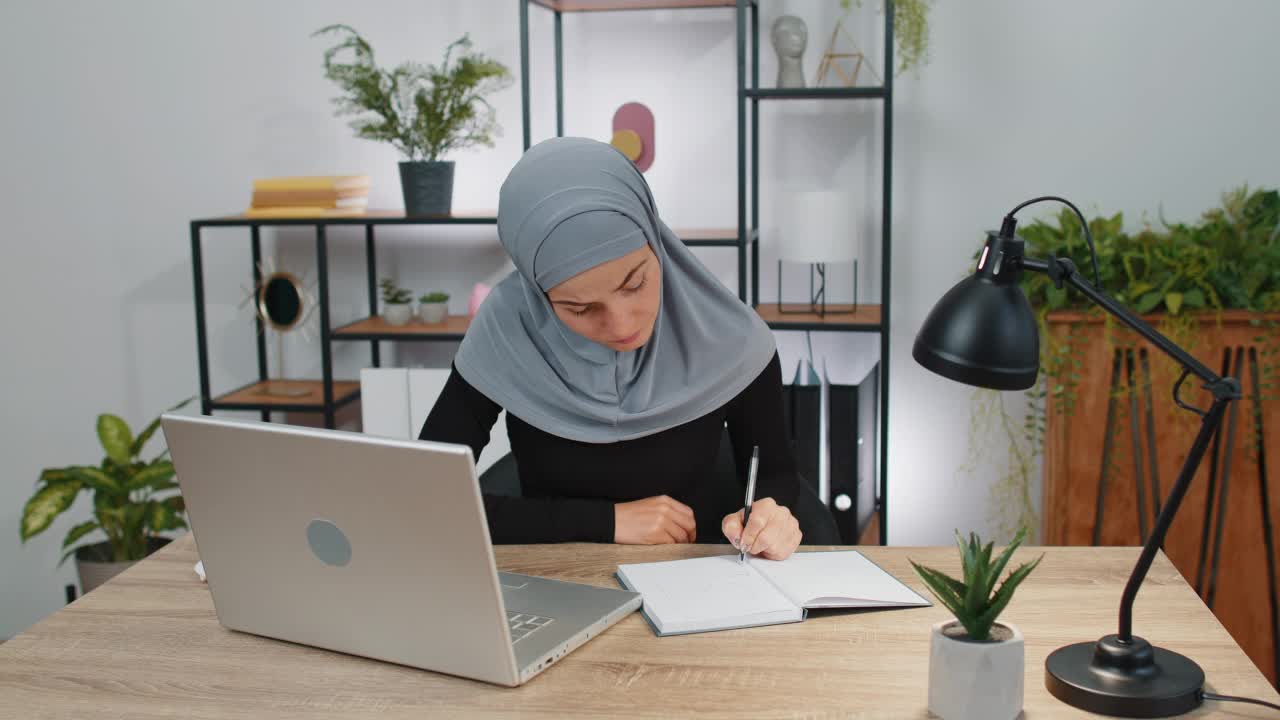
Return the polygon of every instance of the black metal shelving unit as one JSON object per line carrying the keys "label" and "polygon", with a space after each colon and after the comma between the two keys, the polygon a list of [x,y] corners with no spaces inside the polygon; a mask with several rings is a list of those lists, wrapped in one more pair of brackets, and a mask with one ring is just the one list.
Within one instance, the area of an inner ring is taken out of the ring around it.
{"label": "black metal shelving unit", "polygon": [[[716,242],[685,242],[691,246],[704,245],[736,248],[739,298],[748,301],[775,331],[860,332],[878,334],[880,351],[876,375],[878,405],[876,514],[881,545],[887,543],[887,488],[890,295],[891,269],[892,114],[893,80],[893,0],[884,0],[884,82],[879,87],[761,88],[759,81],[759,3],[764,0],[517,0],[520,14],[523,148],[532,146],[529,44],[529,5],[537,5],[553,13],[556,136],[564,136],[563,19],[564,13],[715,8],[735,9],[737,69],[737,136],[738,224],[734,237],[718,238]],[[859,303],[855,306],[828,306],[828,313],[793,313],[797,308],[780,308],[775,304],[759,303],[759,103],[787,100],[878,101],[883,102],[881,282],[879,304]]]}
{"label": "black metal shelving unit", "polygon": [[[761,88],[759,81],[759,43],[758,4],[752,0],[736,0],[739,95],[739,161],[738,174],[740,199],[746,194],[746,172],[744,153],[747,143],[744,130],[747,105],[750,109],[750,226],[759,228],[759,106],[762,101],[810,100],[839,101],[881,101],[883,109],[880,303],[830,309],[855,312],[833,314],[781,315],[776,305],[761,305],[759,295],[759,235],[754,233],[750,239],[752,304],[774,330],[797,331],[864,332],[878,334],[879,356],[876,374],[878,411],[875,509],[880,544],[887,544],[888,448],[889,409],[892,168],[892,110],[894,55],[893,0],[884,0],[884,82],[880,87],[797,88],[793,89]],[[748,22],[750,31],[750,83],[747,82],[745,37]],[[740,203],[739,226],[746,226],[746,203]]]}
{"label": "black metal shelving unit", "polygon": [[[373,367],[380,366],[380,341],[457,341],[465,331],[466,318],[452,317],[442,326],[410,325],[395,328],[380,321],[377,308],[376,251],[375,228],[379,226],[434,225],[495,225],[496,217],[491,214],[409,217],[398,211],[371,211],[359,216],[319,218],[253,218],[240,215],[192,220],[190,229],[201,404],[202,413],[209,414],[215,410],[260,411],[264,422],[272,411],[321,413],[326,427],[334,428],[336,410],[360,398],[358,382],[335,380],[332,363],[332,343],[336,341],[369,341]],[[204,292],[202,234],[204,228],[240,227],[249,229],[252,257],[253,288],[262,282],[260,228],[273,226],[310,227],[314,230],[317,277],[317,295],[321,376],[320,380],[272,380],[268,378],[266,347],[263,321],[256,313],[258,380],[215,396],[211,390],[208,363],[208,342]],[[333,329],[329,308],[328,227],[364,227],[369,317]],[[265,393],[269,387],[284,387],[307,394],[297,398]]]}

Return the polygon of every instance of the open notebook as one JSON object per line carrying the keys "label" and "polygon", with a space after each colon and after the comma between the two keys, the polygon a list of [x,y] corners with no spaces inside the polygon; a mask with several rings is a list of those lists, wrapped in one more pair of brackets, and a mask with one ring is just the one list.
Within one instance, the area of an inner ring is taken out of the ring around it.
{"label": "open notebook", "polygon": [[643,596],[643,613],[660,636],[803,621],[809,608],[881,608],[930,606],[930,602],[855,551],[797,552],[783,562],[752,558],[740,565],[737,554],[673,561],[618,565],[617,577],[626,588]]}

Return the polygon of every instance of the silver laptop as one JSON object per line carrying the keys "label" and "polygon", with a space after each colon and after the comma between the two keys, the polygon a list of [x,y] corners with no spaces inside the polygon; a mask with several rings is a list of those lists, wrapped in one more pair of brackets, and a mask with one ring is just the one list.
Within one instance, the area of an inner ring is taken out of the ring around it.
{"label": "silver laptop", "polygon": [[230,629],[510,686],[523,683],[640,606],[638,593],[497,572],[471,451],[465,446],[383,438],[358,433],[166,413],[161,420],[219,621]]}

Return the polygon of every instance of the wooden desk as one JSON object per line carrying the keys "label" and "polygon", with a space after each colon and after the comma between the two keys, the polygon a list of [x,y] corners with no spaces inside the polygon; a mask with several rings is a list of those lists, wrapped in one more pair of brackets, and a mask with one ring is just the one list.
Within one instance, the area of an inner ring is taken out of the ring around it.
{"label": "wooden desk", "polygon": [[[207,589],[192,573],[196,551],[190,534],[0,647],[0,717],[221,718],[425,718],[487,715],[604,718],[631,713],[656,718],[700,716],[730,718],[789,717],[926,718],[929,626],[947,615],[943,608],[811,616],[805,623],[657,639],[639,615],[631,616],[519,689],[509,689],[228,631],[217,624]],[[1119,593],[1136,556],[1137,548],[1052,548],[1003,616],[1026,635],[1026,720],[1085,716],[1048,695],[1043,684],[1043,659],[1057,646],[1114,632]],[[1136,605],[1135,628],[1146,638],[1192,657],[1205,668],[1211,691],[1280,701],[1278,696],[1162,554],[1157,560]],[[726,546],[627,547],[587,545],[499,546],[496,557],[503,569],[611,586],[615,564],[723,553]],[[950,572],[959,571],[955,548],[863,548],[859,550],[922,593],[927,592],[906,564],[909,557]],[[1265,708],[1208,702],[1194,716],[1273,717]],[[1013,563],[1033,557],[1039,549],[1022,549]]]}

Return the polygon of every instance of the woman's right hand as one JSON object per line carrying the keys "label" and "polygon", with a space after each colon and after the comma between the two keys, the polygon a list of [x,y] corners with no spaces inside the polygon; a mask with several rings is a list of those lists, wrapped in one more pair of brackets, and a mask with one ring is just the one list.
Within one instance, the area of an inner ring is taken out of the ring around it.
{"label": "woman's right hand", "polygon": [[615,542],[621,544],[654,544],[693,543],[696,538],[696,526],[693,511],[687,506],[667,496],[662,495],[629,502],[615,504]]}

